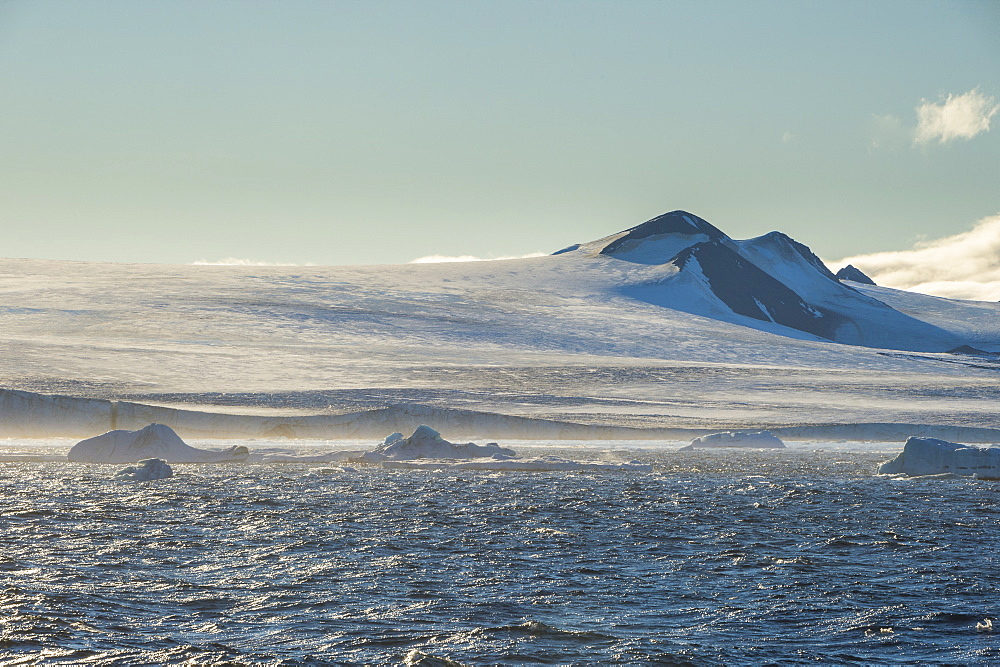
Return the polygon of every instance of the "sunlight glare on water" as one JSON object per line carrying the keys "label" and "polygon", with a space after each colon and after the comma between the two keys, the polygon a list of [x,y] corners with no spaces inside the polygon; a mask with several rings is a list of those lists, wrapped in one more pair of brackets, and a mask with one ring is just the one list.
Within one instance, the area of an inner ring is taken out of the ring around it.
{"label": "sunlight glare on water", "polygon": [[872,476],[884,453],[802,449],[769,452],[632,450],[629,455],[654,465],[653,473],[508,472],[388,470],[373,466],[303,465],[178,465],[174,478],[128,485],[111,479],[120,467],[39,461],[0,463],[0,656],[90,664],[239,661],[290,664],[417,664],[434,656],[467,663],[608,662],[715,664],[826,661],[840,663],[968,663],[1000,660],[1000,645],[991,627],[999,609],[998,484],[968,480],[906,481]]}

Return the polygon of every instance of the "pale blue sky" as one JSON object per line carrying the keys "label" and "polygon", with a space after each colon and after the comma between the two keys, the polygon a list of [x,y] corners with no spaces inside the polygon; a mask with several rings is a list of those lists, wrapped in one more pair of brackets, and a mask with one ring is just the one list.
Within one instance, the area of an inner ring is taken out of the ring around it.
{"label": "pale blue sky", "polygon": [[0,0],[0,256],[183,263],[229,257],[321,264],[396,263],[431,254],[496,256],[548,251],[613,233],[670,209],[688,208],[739,239],[781,229],[828,258],[909,246],[915,238],[951,235],[1000,210],[1000,118],[972,137],[914,143],[918,106],[975,91],[990,110],[1000,97],[1000,2],[474,2],[262,2],[159,0],[64,2]]}

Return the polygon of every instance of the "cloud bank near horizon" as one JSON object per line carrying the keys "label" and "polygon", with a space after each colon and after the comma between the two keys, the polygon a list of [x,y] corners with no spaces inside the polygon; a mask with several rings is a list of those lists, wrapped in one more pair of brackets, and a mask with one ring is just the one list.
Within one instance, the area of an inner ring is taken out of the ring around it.
{"label": "cloud bank near horizon", "polygon": [[868,275],[879,285],[947,298],[992,301],[1000,301],[1000,214],[980,219],[971,230],[935,240],[919,241],[909,250],[883,252],[847,257],[829,264],[835,270],[851,263]]}
{"label": "cloud bank near horizon", "polygon": [[192,262],[191,265],[200,266],[273,266],[277,267],[282,266],[315,266],[315,264],[308,262],[304,263],[282,262],[269,262],[243,258],[227,257],[215,261],[199,260]]}
{"label": "cloud bank near horizon", "polygon": [[463,262],[496,261],[518,259],[532,258],[545,256],[550,253],[535,252],[523,255],[515,256],[505,256],[489,258],[485,258],[469,255],[454,256],[444,255],[430,255],[417,258],[407,263],[414,264],[432,263]]}

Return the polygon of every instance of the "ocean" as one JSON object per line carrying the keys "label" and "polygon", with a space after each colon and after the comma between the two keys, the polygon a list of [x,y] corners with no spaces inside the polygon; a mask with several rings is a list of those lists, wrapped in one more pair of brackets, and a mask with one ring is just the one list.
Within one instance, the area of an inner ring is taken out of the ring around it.
{"label": "ocean", "polygon": [[111,479],[122,466],[73,464],[49,460],[10,460],[0,465],[0,664],[271,664],[276,665],[443,664],[943,664],[1000,662],[1000,483],[969,480],[903,480],[874,476],[875,466],[890,456],[871,449],[798,442],[787,450],[678,452],[669,448],[631,448],[594,443],[549,451],[570,458],[627,458],[653,464],[653,472],[501,472],[387,469],[365,465],[261,464],[176,465],[174,478],[127,484]]}

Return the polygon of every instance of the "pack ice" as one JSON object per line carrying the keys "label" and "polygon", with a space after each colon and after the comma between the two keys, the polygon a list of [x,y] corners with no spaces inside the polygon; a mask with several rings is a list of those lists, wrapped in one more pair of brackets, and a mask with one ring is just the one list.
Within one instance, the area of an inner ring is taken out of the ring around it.
{"label": "pack ice", "polygon": [[518,456],[513,450],[501,447],[496,443],[489,443],[483,446],[472,443],[456,444],[445,440],[438,431],[426,425],[419,425],[409,437],[403,437],[401,433],[394,433],[387,437],[384,442],[371,452],[364,454],[363,459],[370,462],[380,462],[386,460],[441,459],[470,459],[496,457],[504,457],[509,458]]}
{"label": "pack ice", "polygon": [[701,448],[785,448],[784,443],[769,431],[725,431],[694,438],[688,446],[682,448],[677,451],[690,451]]}
{"label": "pack ice", "polygon": [[477,459],[461,462],[425,460],[382,461],[382,467],[398,469],[428,469],[456,471],[461,470],[501,471],[512,472],[561,472],[565,471],[588,472],[651,472],[653,468],[651,464],[644,464],[638,461],[622,462],[592,461],[574,461],[555,456],[544,456],[535,458],[519,459],[499,458]]}
{"label": "pack ice", "polygon": [[905,443],[902,452],[895,458],[880,465],[878,469],[879,474],[901,474],[909,476],[936,475],[950,473],[965,476],[990,479],[1000,479],[1000,447],[983,448],[931,438],[909,437]]}
{"label": "pack ice", "polygon": [[188,445],[169,427],[161,424],[151,424],[137,431],[115,430],[82,441],[73,446],[67,455],[68,461],[79,462],[106,463],[127,463],[156,458],[175,463],[203,463],[245,461],[250,451],[244,446],[233,446],[221,451],[197,449]]}

